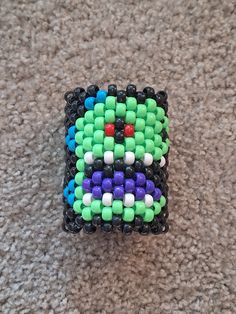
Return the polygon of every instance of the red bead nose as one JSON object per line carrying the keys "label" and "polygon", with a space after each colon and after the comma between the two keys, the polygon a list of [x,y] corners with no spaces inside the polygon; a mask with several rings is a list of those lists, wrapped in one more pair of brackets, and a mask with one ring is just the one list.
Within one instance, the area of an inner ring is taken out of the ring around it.
{"label": "red bead nose", "polygon": [[131,124],[126,124],[124,128],[124,136],[127,137],[133,137],[134,135],[134,126]]}

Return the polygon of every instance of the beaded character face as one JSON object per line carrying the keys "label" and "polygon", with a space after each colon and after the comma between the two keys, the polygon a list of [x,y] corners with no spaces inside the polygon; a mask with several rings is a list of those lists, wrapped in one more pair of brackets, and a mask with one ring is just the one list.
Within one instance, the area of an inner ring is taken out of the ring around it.
{"label": "beaded character face", "polygon": [[64,192],[64,199],[66,206],[64,214],[64,227],[66,231],[78,232],[83,228],[86,233],[93,233],[99,225],[107,233],[113,229],[118,229],[127,234],[137,230],[142,234],[152,233],[156,234],[167,231],[167,188],[166,180],[168,175],[166,169],[169,143],[168,136],[167,97],[164,92],[155,93],[153,89],[149,87],[145,88],[143,92],[137,92],[135,85],[130,84],[125,91],[117,91],[116,85],[108,85],[108,91],[100,90],[94,85],[89,86],[86,93],[81,87],[72,92],[68,92],[65,96],[67,103],[66,109],[67,117],[65,122],[67,131],[66,136],[67,165]]}

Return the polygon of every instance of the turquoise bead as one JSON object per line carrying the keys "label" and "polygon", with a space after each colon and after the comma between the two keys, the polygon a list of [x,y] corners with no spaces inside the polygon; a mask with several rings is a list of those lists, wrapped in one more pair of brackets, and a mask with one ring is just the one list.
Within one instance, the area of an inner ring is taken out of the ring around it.
{"label": "turquoise bead", "polygon": [[68,186],[69,189],[72,193],[75,189],[75,180],[73,179],[69,181]]}
{"label": "turquoise bead", "polygon": [[66,199],[67,198],[69,194],[69,190],[68,185],[65,189],[64,187],[63,194]]}
{"label": "turquoise bead", "polygon": [[68,129],[68,133],[70,137],[70,138],[74,138],[75,136],[75,130],[76,128],[74,124],[73,126],[72,126]]}
{"label": "turquoise bead", "polygon": [[104,90],[100,90],[97,92],[96,99],[96,103],[105,103],[106,98],[107,94],[108,93]]}
{"label": "turquoise bead", "polygon": [[65,138],[65,142],[67,146],[68,146],[70,139],[71,139],[69,135],[68,134]]}
{"label": "turquoise bead", "polygon": [[89,97],[85,99],[85,108],[88,110],[92,110],[94,108],[95,98],[96,97]]}
{"label": "turquoise bead", "polygon": [[68,147],[71,152],[74,152],[75,150],[75,140],[73,139],[74,140],[70,140],[68,144]]}
{"label": "turquoise bead", "polygon": [[75,197],[74,193],[73,193],[69,194],[69,195],[67,199],[70,206],[72,206],[74,202],[75,198]]}

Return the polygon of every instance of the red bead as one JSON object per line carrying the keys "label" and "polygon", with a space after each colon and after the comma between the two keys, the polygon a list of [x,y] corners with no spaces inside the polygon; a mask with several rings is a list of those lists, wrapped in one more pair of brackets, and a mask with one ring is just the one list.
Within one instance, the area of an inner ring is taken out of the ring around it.
{"label": "red bead", "polygon": [[105,127],[105,135],[108,136],[114,136],[115,132],[115,125],[113,124],[106,124]]}
{"label": "red bead", "polygon": [[128,124],[126,125],[125,126],[124,130],[124,134],[126,137],[130,137],[134,136],[134,126],[132,124]]}

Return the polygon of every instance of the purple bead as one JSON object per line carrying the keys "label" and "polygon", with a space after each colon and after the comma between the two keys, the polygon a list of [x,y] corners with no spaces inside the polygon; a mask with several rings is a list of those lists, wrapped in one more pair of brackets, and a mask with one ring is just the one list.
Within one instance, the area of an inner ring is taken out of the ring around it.
{"label": "purple bead", "polygon": [[154,201],[158,201],[160,198],[162,194],[160,189],[159,188],[155,188],[154,192],[152,196],[153,196]]}
{"label": "purple bead", "polygon": [[98,199],[102,199],[102,194],[103,196],[102,189],[100,186],[94,186],[92,190],[92,194],[93,198]]}
{"label": "purple bead", "polygon": [[149,194],[153,193],[155,189],[155,185],[153,181],[149,180],[146,180],[146,193]]}
{"label": "purple bead", "polygon": [[136,187],[135,190],[135,199],[138,200],[143,200],[145,196],[146,192],[145,194],[145,189],[141,187]]}
{"label": "purple bead", "polygon": [[121,186],[115,186],[114,189],[113,193],[114,199],[118,199],[123,200],[124,194],[124,188]]}
{"label": "purple bead", "polygon": [[92,180],[95,185],[101,185],[102,183],[102,178],[103,174],[102,171],[98,171],[94,172],[92,176]]}
{"label": "purple bead", "polygon": [[126,179],[125,182],[125,192],[130,193],[134,192],[135,188],[135,183],[133,179]]}
{"label": "purple bead", "polygon": [[136,180],[136,186],[145,186],[146,180],[146,178],[144,174],[140,172],[137,172],[136,175],[135,180],[136,178],[135,182]]}
{"label": "purple bead", "polygon": [[105,178],[102,182],[102,187],[105,193],[106,192],[111,192],[113,188],[112,179],[108,178]]}
{"label": "purple bead", "polygon": [[91,192],[92,182],[92,180],[88,178],[86,178],[83,180],[82,187],[85,192]]}
{"label": "purple bead", "polygon": [[124,182],[124,172],[120,171],[115,171],[114,174],[114,184],[118,186],[118,185],[122,185]]}

